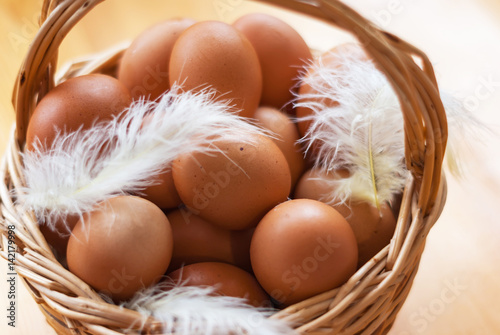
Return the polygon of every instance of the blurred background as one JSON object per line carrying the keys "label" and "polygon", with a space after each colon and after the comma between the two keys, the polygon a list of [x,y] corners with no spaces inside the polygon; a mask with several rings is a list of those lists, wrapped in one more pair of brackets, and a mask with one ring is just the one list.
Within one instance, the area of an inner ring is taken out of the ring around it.
{"label": "blurred background", "polygon": [[[467,172],[461,180],[449,177],[449,194],[444,213],[429,235],[419,271],[411,292],[390,334],[397,335],[500,334],[500,280],[500,255],[497,244],[500,239],[500,225],[497,212],[500,202],[500,3],[496,0],[347,0],[345,2],[383,28],[403,38],[423,50],[434,63],[441,88],[453,93],[478,119],[489,125],[492,131],[490,135],[464,138],[461,152]],[[237,0],[147,0],[143,1],[121,0],[109,0],[97,7],[70,32],[60,50],[60,64],[87,54],[101,51],[131,39],[155,22],[174,17],[189,17],[200,20],[213,19],[231,22],[244,13],[262,11],[278,15],[298,30],[313,49],[326,50],[351,38],[348,34],[295,14],[280,11],[251,1]],[[41,0],[0,0],[0,136],[0,155],[4,152],[15,116],[10,100],[15,77],[31,41],[37,32]],[[5,316],[0,317],[0,334],[18,335],[37,334],[54,334],[27,291],[18,283],[18,311],[16,328],[8,327]],[[6,262],[0,259],[0,311],[7,309]]]}

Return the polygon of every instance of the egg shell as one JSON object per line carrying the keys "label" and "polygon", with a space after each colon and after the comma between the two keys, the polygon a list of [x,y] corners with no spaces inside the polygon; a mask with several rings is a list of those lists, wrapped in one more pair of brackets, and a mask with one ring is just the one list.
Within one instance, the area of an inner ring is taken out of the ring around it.
{"label": "egg shell", "polygon": [[390,207],[391,207],[393,214],[396,219],[400,216],[399,215],[401,208],[403,197],[403,192],[400,193],[396,195],[395,196],[393,201],[391,201]]}
{"label": "egg shell", "polygon": [[372,258],[380,251],[389,244],[396,228],[396,220],[389,205],[384,203],[378,208],[366,202],[351,202],[342,206],[345,208],[343,214],[352,227],[357,239],[359,254],[358,267],[362,266]]}
{"label": "egg shell", "polygon": [[127,196],[119,196],[100,204],[94,211],[84,214],[83,218],[76,225],[69,240],[67,251],[67,259],[69,270],[95,289],[110,296],[116,301],[124,301],[130,299],[138,290],[158,282],[166,271],[171,259],[173,243],[171,227],[164,213],[152,203],[139,197]]}
{"label": "egg shell", "polygon": [[288,164],[283,154],[275,143],[266,136],[253,133],[248,133],[239,138],[227,136],[214,141],[214,145],[219,148],[222,152],[184,154],[175,159],[172,166],[174,182],[180,197],[187,207],[202,218],[225,229],[240,230],[254,227],[267,212],[277,204],[286,200],[290,192],[291,184],[291,178]]}
{"label": "egg shell", "polygon": [[168,166],[158,175],[152,177],[153,181],[153,185],[149,186],[141,192],[141,196],[145,199],[149,200],[159,207],[163,209],[172,209],[178,207],[182,202],[177,192],[173,179],[171,168],[172,167]]}
{"label": "egg shell", "polygon": [[174,282],[183,282],[187,286],[215,286],[217,294],[221,295],[241,298],[246,299],[248,304],[258,307],[271,306],[270,299],[260,286],[255,278],[249,273],[239,268],[229,264],[214,262],[204,262],[185,266],[178,270],[173,272],[168,275]]}
{"label": "egg shell", "polygon": [[294,192],[293,198],[302,199],[310,199],[327,202],[331,197],[333,190],[330,184],[325,182],[326,181],[336,180],[341,178],[345,178],[349,176],[349,170],[333,170],[326,173],[320,169],[311,168],[304,172],[299,181]]}
{"label": "egg shell", "polygon": [[262,73],[257,55],[253,47],[245,36],[233,27],[225,23],[213,21],[205,21],[196,24],[184,31],[175,43],[171,56],[169,77],[171,85],[176,82],[181,85],[186,92],[190,90],[199,91],[208,87],[217,90],[216,99],[225,100],[230,100],[241,116],[251,117],[259,105],[262,91]]}
{"label": "egg shell", "polygon": [[128,107],[131,102],[131,97],[127,88],[115,78],[100,74],[91,74],[69,79],[52,89],[40,102],[35,109],[28,126],[26,150],[33,150],[33,145],[37,139],[47,148],[51,146],[58,130],[70,132],[75,131],[80,128],[88,129],[97,121],[110,120]]}
{"label": "egg shell", "polygon": [[[315,66],[321,64],[321,67],[326,67],[334,70],[344,66],[341,62],[340,55],[347,54],[359,59],[368,61],[369,58],[364,51],[359,45],[352,43],[345,43],[347,44],[342,44],[322,54],[319,58],[315,60]],[[309,97],[305,98],[305,95],[321,93],[314,90],[307,82],[303,81],[300,86],[298,93],[299,95],[298,103],[309,101],[324,105],[326,107],[333,107],[338,106],[338,102],[333,99],[335,92],[331,94],[332,98],[322,99]],[[303,118],[313,115],[314,113],[311,109],[304,107],[297,107],[295,110],[297,118]],[[302,137],[306,134],[311,122],[310,120],[299,121],[298,126],[299,132]],[[314,67],[310,67],[306,72],[305,77],[310,78],[316,75]]]}
{"label": "egg shell", "polygon": [[118,78],[130,91],[133,99],[136,100],[142,97],[152,100],[156,100],[160,95],[169,90],[169,65],[171,53],[175,42],[184,30],[195,23],[197,21],[183,17],[182,19],[174,19],[158,23],[146,30],[137,37],[125,51],[119,65]]}
{"label": "egg shell", "polygon": [[71,232],[77,223],[80,217],[73,215],[69,215],[65,220],[59,219],[50,226],[45,222],[40,222],[39,227],[41,232],[44,236],[47,242],[57,253],[57,255],[64,259],[66,252],[67,246]]}
{"label": "egg shell", "polygon": [[[159,207],[163,209],[171,209],[176,208],[183,203],[182,202],[175,187],[172,174],[171,164],[168,164],[160,173],[151,176],[151,185],[140,191],[138,195],[152,202]],[[149,124],[152,118],[151,114],[145,116],[142,122],[142,126]]]}
{"label": "egg shell", "polygon": [[305,166],[304,155],[300,146],[297,142],[299,139],[298,131],[296,126],[285,113],[271,107],[259,107],[254,115],[254,117],[258,123],[278,136],[273,140],[281,150],[287,160],[290,169],[292,180],[292,189],[304,171]]}
{"label": "egg shell", "polygon": [[[351,200],[344,203],[337,200],[329,204],[343,215],[351,226],[357,239],[359,256],[358,267],[362,266],[386,246],[389,244],[395,230],[396,224],[396,220],[391,208],[388,204],[383,204],[378,208],[366,202]],[[312,169],[307,171],[299,181],[294,196],[296,198],[303,198],[324,201],[332,191],[324,180],[341,178],[347,176],[348,172],[340,172],[327,174],[319,170]]]}
{"label": "egg shell", "polygon": [[171,264],[168,271],[178,270],[182,265],[187,265],[195,263],[214,261],[232,264],[251,272],[250,255],[249,251],[251,238],[253,234],[253,229],[249,229],[241,231],[232,231],[221,228],[206,221],[185,208],[182,208],[166,214],[172,228],[174,245]]}
{"label": "egg shell", "polygon": [[255,275],[261,285],[270,296],[281,304],[286,306],[295,303],[344,284],[356,270],[358,255],[357,244],[353,231],[345,219],[338,211],[327,205],[318,201],[306,199],[298,199],[285,202],[272,209],[259,223],[252,238],[250,251],[252,267]]}
{"label": "egg shell", "polygon": [[232,24],[233,26],[244,34],[252,44],[257,53],[262,70],[263,84],[262,96],[260,104],[274,107],[280,109],[289,103],[293,98],[298,86],[300,74],[304,66],[312,60],[312,55],[309,48],[306,43],[297,31],[285,22],[271,15],[260,13],[251,13],[240,18]]}

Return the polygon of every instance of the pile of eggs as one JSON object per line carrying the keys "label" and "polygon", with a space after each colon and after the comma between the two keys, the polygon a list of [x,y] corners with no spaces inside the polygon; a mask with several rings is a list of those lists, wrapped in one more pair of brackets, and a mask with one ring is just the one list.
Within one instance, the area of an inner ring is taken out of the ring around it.
{"label": "pile of eggs", "polygon": [[26,150],[32,150],[37,140],[49,147],[56,135],[56,128],[68,131],[91,127],[95,121],[109,120],[129,106],[136,99],[157,99],[175,83],[181,83],[183,90],[199,91],[209,87],[218,91],[216,99],[230,100],[241,116],[251,118],[277,135],[273,138],[258,134],[250,141],[220,137],[215,142],[222,152],[208,154],[196,153],[178,156],[160,175],[154,176],[154,184],[138,195],[118,196],[98,205],[81,219],[72,216],[58,226],[70,234],[52,231],[42,224],[41,229],[51,245],[67,261],[68,269],[98,291],[107,294],[116,302],[128,300],[139,290],[165,279],[190,285],[214,285],[220,294],[245,298],[254,306],[287,306],[343,284],[367,261],[388,244],[394,232],[396,211],[386,203],[377,209],[366,203],[326,204],[320,201],[327,191],[323,179],[346,177],[342,171],[328,174],[313,169],[297,141],[308,127],[291,121],[295,112],[292,102],[300,86],[299,77],[305,66],[314,60],[309,48],[297,32],[281,20],[264,14],[249,14],[230,24],[214,21],[196,22],[189,19],[171,20],[155,25],[137,37],[123,55],[116,78],[100,74],[87,75],[66,80],[47,94],[35,109],[28,128]]}

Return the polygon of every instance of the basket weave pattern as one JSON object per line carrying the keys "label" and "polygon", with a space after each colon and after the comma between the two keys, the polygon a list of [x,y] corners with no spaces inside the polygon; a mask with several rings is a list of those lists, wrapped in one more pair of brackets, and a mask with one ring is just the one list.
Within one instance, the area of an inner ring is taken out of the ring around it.
{"label": "basket weave pattern", "polygon": [[[408,294],[417,271],[427,235],[441,213],[446,199],[446,182],[441,170],[447,135],[447,123],[432,67],[425,54],[395,36],[380,30],[353,10],[338,1],[330,0],[261,0],[309,15],[352,33],[362,44],[392,85],[400,100],[405,124],[405,152],[406,164],[412,175],[405,188],[396,230],[392,242],[361,268],[342,286],[291,306],[271,317],[291,320],[297,324],[297,332],[307,334],[383,334],[388,332]],[[52,327],[60,334],[122,334],[125,328],[131,333],[160,334],[161,326],[155,319],[106,303],[94,290],[59,264],[39,229],[33,213],[23,211],[16,201],[20,187],[25,185],[22,173],[22,152],[25,142],[27,124],[38,101],[60,81],[87,73],[104,73],[113,74],[124,49],[113,50],[73,64],[55,76],[58,48],[64,37],[81,18],[103,0],[44,0],[40,19],[41,27],[27,54],[16,81],[13,98],[17,121],[0,168],[3,181],[0,185],[0,204],[1,256],[7,259],[7,227],[15,224],[17,252],[15,264],[17,271]]]}

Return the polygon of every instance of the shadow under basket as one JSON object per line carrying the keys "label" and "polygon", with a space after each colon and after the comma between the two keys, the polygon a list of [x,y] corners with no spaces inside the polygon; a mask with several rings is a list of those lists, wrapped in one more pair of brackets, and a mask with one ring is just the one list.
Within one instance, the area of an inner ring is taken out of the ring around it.
{"label": "shadow under basket", "polygon": [[[310,16],[344,30],[356,37],[392,85],[400,100],[405,126],[405,160],[411,175],[406,184],[396,229],[390,244],[363,266],[342,286],[298,303],[278,312],[270,317],[293,321],[299,334],[386,334],[391,327],[410,290],[417,271],[428,233],[440,215],[446,199],[446,182],[441,170],[447,135],[447,123],[432,66],[424,53],[397,37],[381,30],[341,2],[332,0],[264,0],[259,2],[282,7]],[[78,21],[103,0],[44,0],[40,17],[41,27],[27,54],[16,81],[13,98],[17,121],[1,166],[2,183],[0,187],[1,204],[1,255],[8,260],[9,226],[15,226],[15,268],[52,327],[60,334],[123,334],[127,329],[127,334],[159,334],[163,331],[160,322],[134,311],[125,309],[105,302],[100,295],[59,263],[41,233],[33,213],[24,211],[16,202],[18,193],[25,184],[22,172],[22,150],[25,144],[27,124],[39,100],[61,80],[89,73],[114,74],[124,48],[120,48],[74,63],[55,76],[58,48],[64,37]]]}

